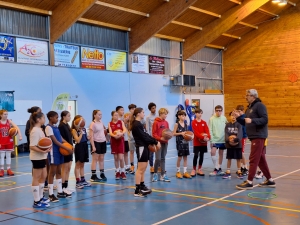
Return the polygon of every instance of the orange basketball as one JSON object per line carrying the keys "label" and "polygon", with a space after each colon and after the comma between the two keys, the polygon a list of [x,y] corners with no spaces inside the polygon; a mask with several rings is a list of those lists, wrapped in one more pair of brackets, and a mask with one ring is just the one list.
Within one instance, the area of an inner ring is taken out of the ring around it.
{"label": "orange basketball", "polygon": [[13,127],[9,129],[9,136],[11,137],[15,137],[18,133],[18,132],[17,128]]}
{"label": "orange basketball", "polygon": [[131,114],[132,113],[125,113],[124,116],[124,118],[130,118]]}
{"label": "orange basketball", "polygon": [[83,117],[79,117],[81,118],[77,118],[74,122],[74,126],[77,128],[84,128],[85,126],[85,121]]}
{"label": "orange basketball", "polygon": [[42,150],[44,150],[44,151],[52,147],[52,141],[51,139],[47,137],[44,137],[40,139],[37,146],[39,148]]}
{"label": "orange basketball", "polygon": [[154,153],[158,150],[156,145],[149,145],[148,148],[151,152],[155,152]]}
{"label": "orange basketball", "polygon": [[238,142],[234,142],[234,139],[238,136],[234,135],[230,135],[232,136],[229,136],[229,143],[231,146],[235,146],[239,144]]}
{"label": "orange basketball", "polygon": [[[61,147],[60,146],[59,150],[62,155],[67,156],[71,154],[65,149]],[[72,150],[73,148],[74,147],[70,144],[66,142],[61,144],[68,148]]]}
{"label": "orange basketball", "polygon": [[162,137],[167,140],[171,139],[173,137],[173,133],[169,128],[168,130],[167,128],[163,130],[162,133]]}
{"label": "orange basketball", "polygon": [[113,134],[116,135],[122,133],[122,130],[120,129],[118,129],[114,131]]}
{"label": "orange basketball", "polygon": [[191,131],[186,131],[184,136],[183,136],[186,141],[192,141],[194,138],[194,133]]}

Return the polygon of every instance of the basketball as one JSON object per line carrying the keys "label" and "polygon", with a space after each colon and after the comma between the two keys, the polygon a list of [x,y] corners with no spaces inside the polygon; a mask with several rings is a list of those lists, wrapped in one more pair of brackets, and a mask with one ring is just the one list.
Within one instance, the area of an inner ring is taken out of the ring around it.
{"label": "basketball", "polygon": [[231,146],[235,146],[239,144],[239,142],[234,142],[234,139],[238,136],[234,135],[230,135],[229,138],[229,143]]}
{"label": "basketball", "polygon": [[[206,143],[208,142],[203,139],[199,139],[201,143]],[[204,136],[204,138],[208,136],[206,133],[201,133],[202,136]]]}
{"label": "basketball", "polygon": [[44,151],[50,148],[51,146],[52,148],[52,141],[51,139],[47,137],[44,137],[40,139],[37,146],[39,148],[42,150],[44,150]]}
{"label": "basketball", "polygon": [[9,135],[10,137],[14,137],[18,134],[18,130],[15,128],[13,127],[9,129]]}
{"label": "basketball", "polygon": [[113,132],[114,135],[121,134],[122,132],[122,130],[120,129],[118,129]]}
{"label": "basketball", "polygon": [[186,141],[192,141],[194,138],[194,133],[191,131],[186,131],[184,136],[183,136]]}
{"label": "basketball", "polygon": [[158,150],[156,145],[149,145],[148,148],[150,151],[154,153]]}
{"label": "basketball", "polygon": [[77,128],[84,128],[85,126],[85,121],[83,117],[79,117],[81,118],[77,118],[74,122],[74,126]]}
{"label": "basketball", "polygon": [[162,137],[167,140],[170,140],[173,136],[173,132],[169,129],[164,129],[162,132]]}
{"label": "basketball", "polygon": [[130,118],[131,114],[132,113],[125,113],[124,116],[124,118]]}
{"label": "basketball", "polygon": [[[67,156],[71,154],[65,149],[61,147],[60,146],[59,150],[62,155]],[[70,149],[73,149],[73,146],[70,144],[66,142],[61,144]]]}

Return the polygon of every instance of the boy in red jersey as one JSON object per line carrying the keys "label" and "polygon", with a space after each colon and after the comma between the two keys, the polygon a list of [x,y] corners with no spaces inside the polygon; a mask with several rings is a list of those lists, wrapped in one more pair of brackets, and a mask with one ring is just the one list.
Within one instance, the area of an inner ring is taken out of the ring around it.
{"label": "boy in red jersey", "polygon": [[193,148],[194,153],[193,164],[193,169],[191,173],[191,176],[195,177],[196,173],[196,169],[198,157],[199,153],[200,155],[197,174],[200,176],[204,176],[205,175],[201,169],[202,167],[204,157],[204,153],[208,152],[207,151],[207,143],[210,139],[210,134],[209,129],[206,122],[205,121],[201,119],[203,112],[202,110],[197,108],[195,111],[196,118],[192,122],[192,128],[194,132],[194,136],[195,136],[193,141],[194,145],[194,150]]}

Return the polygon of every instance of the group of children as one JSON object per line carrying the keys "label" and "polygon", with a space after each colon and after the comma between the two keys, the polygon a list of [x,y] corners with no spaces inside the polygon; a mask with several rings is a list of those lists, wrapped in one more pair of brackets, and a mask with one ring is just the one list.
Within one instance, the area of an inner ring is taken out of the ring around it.
{"label": "group of children", "polygon": [[[115,179],[126,180],[126,174],[135,174],[136,185],[135,196],[143,197],[151,193],[151,189],[147,188],[144,183],[144,176],[149,160],[150,170],[153,175],[152,182],[159,181],[170,182],[165,169],[165,163],[168,145],[168,141],[162,136],[162,131],[170,128],[167,120],[168,110],[164,108],[159,109],[157,117],[155,103],[151,103],[147,106],[151,114],[145,118],[144,110],[133,104],[128,106],[129,112],[125,114],[123,106],[117,106],[115,111],[111,113],[112,118],[106,129],[102,121],[102,111],[94,110],[92,114],[92,121],[87,132],[85,128],[75,126],[74,121],[83,116],[76,115],[69,127],[71,116],[68,111],[64,111],[60,114],[61,119],[58,126],[58,114],[52,110],[46,114],[49,122],[45,127],[45,117],[39,107],[33,107],[27,111],[31,113],[30,119],[26,126],[26,134],[30,148],[30,158],[33,166],[32,177],[32,191],[34,198],[33,208],[44,208],[49,206],[49,202],[57,202],[61,198],[71,197],[74,190],[68,189],[68,181],[74,153],[75,157],[75,166],[76,188],[81,189],[92,185],[84,179],[84,164],[89,161],[88,140],[90,144],[92,158],[90,182],[103,182],[107,181],[104,171],[104,159],[107,149],[107,138],[110,137],[111,152],[114,156],[115,169]],[[223,108],[219,104],[215,109],[215,114],[209,119],[209,126],[202,118],[203,110],[195,108],[195,119],[190,122],[194,133],[193,148],[193,168],[190,174],[187,170],[187,158],[190,154],[189,143],[184,138],[185,134],[188,129],[185,112],[180,110],[177,114],[177,121],[174,126],[173,134],[176,138],[176,146],[178,154],[176,178],[180,179],[184,178],[191,179],[192,177],[205,175],[202,169],[204,155],[207,151],[207,142],[211,142],[211,155],[214,166],[214,171],[210,173],[210,176],[222,175],[224,179],[231,177],[230,168],[232,159],[236,159],[238,168],[237,175],[240,178],[247,175],[248,171],[243,153],[247,136],[244,127],[235,121],[235,117],[231,116],[230,123],[222,114]],[[12,121],[7,119],[7,111],[1,109],[0,114],[1,121],[0,126],[0,147],[1,165],[0,176],[4,176],[4,155],[6,158],[8,175],[13,175],[10,166],[10,153],[13,149],[12,139],[8,137],[8,131],[12,126],[18,128],[19,140],[23,139],[19,129]],[[44,137],[49,137],[52,141],[52,147],[45,151],[37,147],[39,140]],[[225,173],[221,170],[223,152],[227,148],[227,169]],[[158,150],[154,153],[148,149],[148,145],[156,145]],[[71,154],[63,156],[58,149],[63,148]],[[134,165],[134,155],[136,151],[138,166],[136,172]],[[54,193],[54,176],[56,179],[57,197]],[[43,192],[47,188],[49,192],[49,198],[45,198]],[[65,142],[71,145],[75,144],[75,149],[66,147]],[[244,111],[244,107],[240,105],[235,109]],[[183,173],[181,173],[180,164],[183,159]],[[96,176],[97,164],[99,168],[100,176]],[[216,153],[219,149],[219,159],[217,163]]]}

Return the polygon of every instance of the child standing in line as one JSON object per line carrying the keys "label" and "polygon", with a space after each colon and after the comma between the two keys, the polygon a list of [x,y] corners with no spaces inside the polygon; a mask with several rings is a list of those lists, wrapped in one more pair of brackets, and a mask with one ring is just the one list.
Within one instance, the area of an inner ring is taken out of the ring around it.
{"label": "child standing in line", "polygon": [[0,172],[0,177],[4,177],[4,159],[6,156],[7,175],[10,176],[14,176],[14,174],[10,167],[11,165],[11,153],[14,149],[14,147],[13,138],[9,136],[9,131],[11,127],[12,127],[16,128],[18,132],[19,140],[22,140],[22,135],[18,126],[10,120],[8,118],[8,111],[6,110],[0,110],[0,167],[1,165]]}
{"label": "child standing in line", "polygon": [[[61,174],[62,166],[64,162],[64,156],[60,153],[59,148],[63,148],[67,150],[70,154],[73,154],[73,150],[68,148],[61,144],[65,142],[66,142],[62,137],[58,128],[56,125],[58,121],[58,114],[54,111],[50,111],[47,113],[47,117],[49,121],[48,125],[46,127],[45,132],[48,137],[50,137],[53,143],[52,145],[52,149],[48,155],[48,159],[50,164],[50,168],[48,178],[49,194],[49,198],[51,202],[59,202],[58,198],[63,198],[70,197],[69,194],[64,193],[62,189],[62,181]],[[53,186],[54,176],[56,176],[56,183],[58,194],[57,192],[57,197],[54,195],[53,190]]]}
{"label": "child standing in line", "polygon": [[47,176],[46,163],[46,159],[48,154],[51,150],[51,148],[44,151],[37,147],[39,140],[45,136],[44,132],[43,132],[41,127],[45,122],[45,118],[43,113],[39,112],[36,112],[31,114],[29,125],[29,132],[28,136],[30,136],[30,153],[29,157],[31,161],[33,166],[32,177],[32,187],[31,187],[34,199],[33,208],[45,208],[49,207],[49,200],[43,196],[44,182]]}
{"label": "child standing in line", "polygon": [[[92,114],[93,121],[91,123],[89,129],[89,133],[90,137],[92,160],[91,169],[92,175],[90,181],[95,182],[103,182],[107,181],[107,179],[104,173],[104,157],[106,153],[107,150],[106,143],[105,129],[104,125],[101,120],[102,118],[102,112],[99,110],[94,110]],[[96,169],[98,163],[99,165],[100,175],[100,179],[98,178],[96,174]]]}
{"label": "child standing in line", "polygon": [[165,173],[165,158],[167,153],[168,141],[163,137],[162,136],[162,131],[165,129],[169,129],[169,125],[167,121],[165,120],[167,116],[168,112],[168,110],[164,108],[160,108],[162,109],[159,109],[159,117],[156,118],[153,124],[152,131],[152,135],[155,139],[161,143],[161,149],[156,152],[155,155],[156,160],[155,161],[154,169],[154,173],[152,181],[154,182],[158,181],[158,167],[160,164],[161,168],[161,175],[159,180],[162,181],[166,182],[170,182],[170,180],[166,174]]}
{"label": "child standing in line", "polygon": [[193,169],[191,173],[192,177],[196,176],[196,169],[198,158],[199,155],[199,162],[198,166],[197,175],[201,176],[205,176],[205,175],[202,170],[202,166],[204,158],[204,153],[208,152],[207,151],[207,143],[210,139],[210,134],[209,129],[206,122],[205,121],[201,119],[203,112],[201,109],[197,108],[195,110],[195,114],[196,118],[192,121],[192,128],[194,132],[194,141],[193,139],[194,146],[193,150],[194,152],[193,165]]}
{"label": "child standing in line", "polygon": [[[112,119],[108,126],[110,135],[111,137],[111,152],[114,156],[114,160],[116,169],[116,173],[115,178],[117,180],[121,179],[126,180],[127,178],[125,174],[124,161],[124,151],[125,153],[124,144],[124,134],[128,132],[124,124],[124,122],[119,119],[119,115],[117,111],[112,111],[111,116],[112,114]],[[120,130],[120,132],[114,133],[114,132],[118,130]]]}
{"label": "child standing in line", "polygon": [[[131,120],[133,116],[134,110],[136,109],[136,105],[134,104],[130,104],[128,107],[130,115],[129,118],[128,122],[125,125],[128,131],[128,139],[130,155],[130,168],[129,172],[130,174],[134,174],[135,173],[134,160],[135,144],[135,140],[132,134],[132,131],[129,129],[131,125]],[[141,122],[142,124],[142,121]],[[125,161],[126,163],[126,160]]]}
{"label": "child standing in line", "polygon": [[[146,117],[146,129],[148,134],[152,136],[152,128],[154,121],[156,117],[156,104],[152,102],[148,104],[148,108],[150,111],[150,115]],[[152,152],[150,152],[149,165],[150,163],[150,173],[154,173],[154,153]]]}
{"label": "child standing in line", "polygon": [[75,172],[76,184],[76,188],[81,189],[85,187],[90,187],[91,185],[90,183],[85,180],[84,173],[84,163],[89,162],[88,143],[87,145],[88,140],[87,133],[85,128],[76,127],[74,123],[76,119],[83,117],[80,115],[76,115],[73,120],[71,128],[73,137],[76,144],[75,145]]}
{"label": "child standing in line", "polygon": [[[192,179],[191,175],[187,172],[187,156],[190,155],[189,148],[189,144],[184,138],[185,132],[189,130],[188,129],[186,122],[185,124],[186,113],[182,110],[177,113],[177,114],[179,121],[175,123],[173,131],[173,135],[176,136],[176,146],[178,154],[177,165],[177,171],[176,176],[178,179],[187,178]],[[182,175],[180,171],[180,164],[183,157],[184,170]]]}
{"label": "child standing in line", "polygon": [[231,113],[229,114],[231,117],[231,121],[225,125],[225,139],[227,151],[226,159],[228,160],[227,163],[227,169],[225,174],[222,179],[226,179],[231,178],[230,167],[231,169],[231,160],[236,158],[238,171],[237,174],[238,178],[242,179],[243,178],[243,174],[241,173],[241,169],[242,149],[242,143],[241,143],[243,136],[243,130],[242,125],[237,122],[236,123],[236,119]]}
{"label": "child standing in line", "polygon": [[[70,112],[66,111],[62,111],[61,114],[61,119],[58,128],[63,139],[67,141],[69,144],[73,146],[73,140],[71,130],[71,128],[68,123],[70,121],[71,117]],[[72,197],[72,190],[71,192],[69,188],[68,190],[68,181],[70,173],[71,167],[73,160],[73,154],[71,154],[67,156],[64,156],[64,162],[62,166],[62,183],[63,191],[66,195],[68,197]]]}

